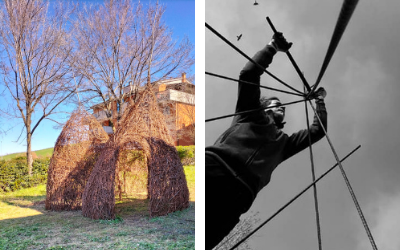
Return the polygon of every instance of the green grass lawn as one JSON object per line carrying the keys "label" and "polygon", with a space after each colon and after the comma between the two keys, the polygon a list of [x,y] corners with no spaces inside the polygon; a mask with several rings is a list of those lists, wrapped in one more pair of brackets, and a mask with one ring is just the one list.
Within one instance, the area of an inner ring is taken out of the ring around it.
{"label": "green grass lawn", "polygon": [[195,166],[185,166],[184,168],[190,194],[190,207],[184,210],[172,213],[166,216],[150,218],[148,214],[148,200],[143,196],[129,197],[117,202],[115,209],[117,217],[115,220],[93,220],[82,216],[81,211],[70,211],[56,212],[44,210],[44,204],[46,192],[44,185],[0,195],[0,249],[135,249],[195,249]]}

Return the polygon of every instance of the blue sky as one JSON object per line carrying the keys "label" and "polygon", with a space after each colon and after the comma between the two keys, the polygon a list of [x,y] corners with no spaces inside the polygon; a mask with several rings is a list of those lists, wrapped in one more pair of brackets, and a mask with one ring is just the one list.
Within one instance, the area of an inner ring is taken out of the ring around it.
{"label": "blue sky", "polygon": [[[399,48],[400,34],[397,30],[400,24],[400,2],[393,0],[376,1],[372,0],[360,0],[358,5],[320,84],[327,90],[328,132],[340,158],[360,144],[360,149],[343,164],[379,248],[389,250],[400,249],[400,214],[400,175],[398,146],[400,141],[398,109],[400,105],[400,59]],[[254,1],[218,1],[206,0],[205,21],[251,57],[268,42],[273,34],[266,20],[268,15],[277,29],[283,32],[286,38],[293,43],[291,53],[308,81],[312,83],[316,80],[330,40],[343,1],[295,0],[258,0],[259,5],[253,6]],[[371,249],[369,241],[339,170],[336,169],[318,183],[318,189],[320,206],[323,250],[347,249]],[[312,193],[309,191],[248,240],[251,249],[318,249],[315,216]],[[261,191],[249,213],[244,218],[256,213],[259,220],[266,219],[311,182],[309,151],[303,151],[279,166],[274,172],[270,184]],[[237,79],[246,59],[239,54],[205,28],[205,70]],[[209,118],[234,113],[237,91],[237,83],[205,75],[205,118]],[[297,89],[302,90],[302,83],[286,55],[278,53],[268,70]],[[320,175],[336,163],[327,142],[324,138],[313,147],[316,166],[316,176]],[[290,134],[306,127],[304,104],[298,104],[287,107],[285,132]],[[205,146],[212,144],[221,133],[228,128],[232,118],[206,123],[205,128]],[[263,85],[288,90],[264,73],[261,80]],[[296,97],[262,90],[262,94],[279,96],[282,102],[295,101]],[[240,41],[235,40],[242,33]]]}
{"label": "blue sky", "polygon": [[[165,0],[158,2],[166,6],[166,10],[164,14],[163,18],[166,23],[173,31],[174,38],[180,40],[186,35],[190,38],[189,39],[194,46],[195,42],[195,0]],[[16,142],[20,134],[23,127],[20,120],[6,120],[2,117],[0,117],[0,126],[4,129],[13,128],[5,134],[0,134],[0,156],[17,152],[26,152],[26,145],[24,133],[22,135],[20,140]],[[61,129],[55,129],[54,127],[55,123],[47,120],[44,120],[33,134],[32,146],[32,150],[38,150],[46,148],[53,147],[57,138],[61,131]],[[144,4],[151,3],[155,3],[155,1],[140,1]],[[191,72],[187,72],[187,74],[194,74],[194,65]],[[97,0],[95,1],[86,1],[89,2],[103,2]]]}

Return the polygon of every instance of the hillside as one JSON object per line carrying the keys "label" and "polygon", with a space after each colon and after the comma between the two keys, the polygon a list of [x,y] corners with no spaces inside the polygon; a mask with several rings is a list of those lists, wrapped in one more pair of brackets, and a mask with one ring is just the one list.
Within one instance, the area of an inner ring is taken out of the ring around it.
{"label": "hillside", "polygon": [[[53,152],[53,148],[45,148],[47,149],[36,150],[38,151],[33,151],[36,155],[36,156],[40,158],[43,157],[51,157],[51,156]],[[9,154],[4,156],[0,156],[0,159],[8,160],[18,156],[24,156],[27,154],[24,152],[19,152],[21,153],[17,153]]]}

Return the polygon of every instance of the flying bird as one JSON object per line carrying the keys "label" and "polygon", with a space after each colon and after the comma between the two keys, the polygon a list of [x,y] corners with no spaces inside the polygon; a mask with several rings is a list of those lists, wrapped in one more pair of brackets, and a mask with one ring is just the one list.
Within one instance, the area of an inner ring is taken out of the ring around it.
{"label": "flying bird", "polygon": [[241,33],[238,37],[237,35],[237,41],[239,41],[241,39],[242,35]]}
{"label": "flying bird", "polygon": [[257,5],[259,4],[255,1],[257,0],[254,1],[256,2],[252,5]]}

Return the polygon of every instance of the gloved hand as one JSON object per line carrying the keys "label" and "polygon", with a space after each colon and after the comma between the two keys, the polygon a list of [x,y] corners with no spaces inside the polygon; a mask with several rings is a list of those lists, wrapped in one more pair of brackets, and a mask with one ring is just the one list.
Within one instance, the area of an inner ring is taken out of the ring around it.
{"label": "gloved hand", "polygon": [[288,43],[281,32],[278,32],[274,34],[271,40],[268,44],[275,48],[276,51],[286,52],[289,50],[293,43]]}
{"label": "gloved hand", "polygon": [[322,87],[319,88],[314,92],[313,97],[314,98],[318,100],[324,100],[324,98],[325,98],[327,94],[326,90]]}

